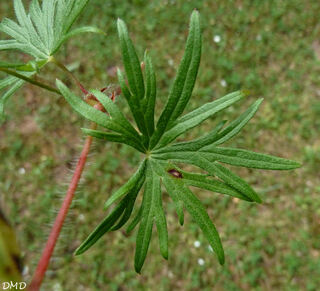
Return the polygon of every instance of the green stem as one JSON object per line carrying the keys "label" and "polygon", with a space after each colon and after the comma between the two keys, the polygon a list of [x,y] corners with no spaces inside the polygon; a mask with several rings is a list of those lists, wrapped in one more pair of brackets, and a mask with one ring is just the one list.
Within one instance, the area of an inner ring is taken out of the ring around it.
{"label": "green stem", "polygon": [[0,71],[4,72],[8,74],[16,77],[32,84],[47,90],[55,93],[61,95],[60,91],[50,86],[43,83],[37,81],[33,79],[16,72],[16,71],[11,70],[6,68],[0,67]]}
{"label": "green stem", "polygon": [[83,94],[88,95],[89,93],[80,82],[76,77],[64,64],[60,62],[56,59],[53,57],[51,57],[50,61],[53,63],[69,75],[74,81],[83,93]]}

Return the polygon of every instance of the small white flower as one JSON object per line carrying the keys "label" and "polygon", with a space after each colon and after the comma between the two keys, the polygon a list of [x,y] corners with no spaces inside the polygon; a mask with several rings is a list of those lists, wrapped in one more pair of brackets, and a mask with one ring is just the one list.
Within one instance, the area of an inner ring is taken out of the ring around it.
{"label": "small white flower", "polygon": [[56,291],[62,291],[62,287],[60,283],[55,283],[53,286],[53,290]]}
{"label": "small white flower", "polygon": [[25,265],[22,272],[22,276],[27,276],[29,273],[29,268],[26,264],[26,267]]}
{"label": "small white flower", "polygon": [[19,169],[18,172],[20,175],[24,175],[26,173],[25,168],[24,169],[23,167]]}
{"label": "small white flower", "polygon": [[210,252],[213,252],[213,249],[209,244],[208,249]]}
{"label": "small white flower", "polygon": [[213,37],[213,41],[216,43],[219,43],[221,40],[221,36],[220,35],[216,35]]}
{"label": "small white flower", "polygon": [[201,244],[200,241],[195,241],[194,243],[194,247],[199,248]]}
{"label": "small white flower", "polygon": [[220,82],[220,83],[222,87],[226,87],[227,85],[227,83],[223,78]]}
{"label": "small white flower", "polygon": [[172,66],[174,65],[174,61],[171,59],[169,59],[168,62],[169,65]]}
{"label": "small white flower", "polygon": [[83,214],[79,214],[78,218],[80,222],[81,220],[81,222],[85,221],[85,215]]}
{"label": "small white flower", "polygon": [[204,259],[200,258],[198,260],[198,264],[201,266],[203,266],[205,263]]}
{"label": "small white flower", "polygon": [[257,42],[258,41],[261,41],[262,39],[262,37],[259,33],[256,37]]}
{"label": "small white flower", "polygon": [[173,272],[169,271],[168,273],[168,277],[172,279],[174,276]]}

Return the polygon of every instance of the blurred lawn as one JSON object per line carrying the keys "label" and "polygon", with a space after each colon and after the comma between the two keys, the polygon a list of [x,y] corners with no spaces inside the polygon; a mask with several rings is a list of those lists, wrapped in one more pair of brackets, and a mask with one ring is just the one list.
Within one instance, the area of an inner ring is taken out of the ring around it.
{"label": "blurred lawn", "polygon": [[[303,168],[290,172],[283,172],[236,169],[261,195],[264,201],[263,205],[255,205],[207,192],[197,191],[221,235],[226,254],[226,265],[221,267],[198,228],[187,215],[185,225],[180,227],[171,202],[165,194],[169,234],[169,262],[164,261],[159,254],[157,239],[153,239],[141,276],[136,274],[133,267],[135,233],[128,238],[123,231],[108,234],[89,252],[75,259],[72,252],[105,215],[101,206],[108,196],[128,178],[139,158],[131,148],[97,141],[83,181],[46,278],[43,290],[271,290],[320,290],[320,185],[319,181],[320,145],[319,131],[320,125],[320,25],[319,18],[320,4],[319,0],[263,1],[141,1],[92,0],[78,24],[95,25],[107,31],[107,37],[96,35],[85,35],[70,41],[59,56],[61,60],[76,67],[75,73],[87,87],[100,88],[116,81],[111,73],[114,66],[122,66],[114,21],[120,16],[126,21],[141,58],[145,47],[149,50],[156,68],[158,81],[158,111],[165,100],[184,48],[189,17],[193,8],[198,8],[201,13],[203,31],[203,46],[202,61],[196,88],[188,110],[239,88],[247,88],[253,93],[251,97],[207,122],[200,128],[203,133],[219,120],[234,118],[258,97],[263,96],[265,100],[259,112],[238,137],[230,141],[230,145],[297,160],[303,163]],[[5,212],[15,227],[24,257],[26,281],[30,279],[71,175],[71,170],[80,150],[83,138],[79,127],[89,124],[74,113],[62,98],[28,85],[13,97],[7,107],[8,120],[0,129],[0,198],[5,204]],[[67,77],[49,65],[44,72],[47,79],[53,81],[57,77],[67,82]],[[13,16],[11,1],[0,1],[0,16]],[[122,99],[117,103],[129,112]],[[204,260],[204,265],[197,264],[200,257]],[[194,241],[200,241],[200,247],[195,247]]]}

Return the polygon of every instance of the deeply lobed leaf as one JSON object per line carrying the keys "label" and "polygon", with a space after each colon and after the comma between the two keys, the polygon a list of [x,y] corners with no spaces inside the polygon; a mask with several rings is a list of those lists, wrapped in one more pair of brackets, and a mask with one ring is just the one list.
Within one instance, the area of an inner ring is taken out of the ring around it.
{"label": "deeply lobed leaf", "polygon": [[[154,113],[156,98],[156,79],[150,56],[146,52],[144,57],[145,69],[145,76],[143,76],[139,60],[123,20],[118,20],[118,31],[127,81],[119,69],[118,77],[122,92],[127,101],[140,133],[126,120],[118,107],[103,94],[97,91],[92,92],[104,106],[110,117],[85,105],[83,101],[76,97],[62,84],[58,82],[58,87],[74,109],[87,118],[112,131],[108,132],[84,129],[85,134],[129,145],[145,154],[144,160],[135,174],[107,200],[106,207],[110,206],[122,197],[121,201],[78,249],[77,254],[83,252],[93,245],[105,232],[118,229],[127,223],[132,213],[139,190],[144,188],[142,203],[127,228],[127,233],[139,225],[136,241],[135,270],[140,273],[148,252],[154,223],[158,232],[160,251],[164,258],[168,259],[168,234],[164,209],[162,204],[161,185],[163,184],[175,206],[180,224],[184,224],[184,211],[188,212],[201,229],[217,256],[220,263],[224,263],[224,253],[220,237],[205,208],[189,188],[191,186],[241,199],[245,201],[261,203],[261,199],[252,187],[245,181],[220,163],[262,169],[290,170],[299,167],[298,163],[289,160],[244,150],[217,146],[237,135],[254,115],[262,102],[262,98],[257,100],[237,118],[229,123],[225,121],[219,123],[207,134],[191,141],[171,144],[177,137],[248,95],[243,91],[234,92],[204,105],[186,114],[181,116],[191,96],[197,75],[201,51],[201,39],[199,15],[195,10],[191,16],[189,33],[184,54],[166,104],[155,127]],[[185,163],[203,169],[207,174],[186,172],[178,167],[175,163]]]}

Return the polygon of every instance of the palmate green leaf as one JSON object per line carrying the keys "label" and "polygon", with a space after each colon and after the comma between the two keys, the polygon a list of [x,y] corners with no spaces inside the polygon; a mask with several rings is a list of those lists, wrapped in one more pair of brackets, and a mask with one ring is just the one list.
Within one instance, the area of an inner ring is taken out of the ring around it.
{"label": "palmate green leaf", "polygon": [[149,146],[152,148],[156,145],[167,128],[168,124],[176,119],[184,110],[191,96],[197,75],[200,62],[201,50],[201,44],[200,21],[199,13],[195,10],[194,10],[191,16],[189,34],[186,45],[185,52],[178,70],[177,75],[172,88],[166,105],[158,121],[156,130],[150,141],[151,145]]}
{"label": "palmate green leaf", "polygon": [[[52,60],[52,56],[56,53],[63,43],[67,41],[69,38],[85,32],[103,33],[97,28],[87,26],[70,31],[72,25],[86,6],[89,0],[42,0],[42,5],[41,7],[38,0],[31,0],[28,14],[23,5],[22,0],[15,0],[13,1],[17,22],[11,20],[7,18],[3,19],[0,24],[0,31],[6,34],[12,38],[7,40],[0,40],[0,50],[18,50],[33,57],[34,60],[25,65],[19,66],[11,66],[10,68],[15,69],[20,75],[16,75],[17,79],[21,76],[21,72],[26,71],[37,73],[39,68],[43,67],[46,63]],[[16,80],[11,87],[0,99],[0,118],[3,118],[4,104],[25,82]],[[5,66],[2,62],[1,66]]]}
{"label": "palmate green leaf", "polygon": [[36,59],[45,59],[49,60],[52,55],[56,53],[61,46],[67,39],[80,33],[87,32],[101,33],[101,30],[91,27],[87,27],[79,28],[70,32],[71,26],[83,10],[88,2],[88,0],[43,0],[41,7],[38,0],[32,0],[28,14],[26,11],[21,0],[14,0],[14,9],[18,23],[6,18],[1,21],[0,30],[13,38],[13,40],[1,41],[0,46],[0,50],[7,49],[16,49],[30,55]]}
{"label": "palmate green leaf", "polygon": [[[122,200],[80,247],[80,254],[94,244],[105,232],[118,229],[127,223],[132,214],[135,202],[140,189],[144,188],[142,203],[129,223],[126,231],[130,232],[139,224],[136,240],[135,270],[140,273],[149,249],[154,223],[158,231],[160,251],[164,258],[168,259],[168,237],[167,226],[161,193],[161,184],[163,184],[175,206],[180,224],[184,224],[184,211],[188,212],[203,232],[217,256],[220,263],[224,264],[224,252],[218,232],[200,201],[188,187],[194,187],[238,198],[248,202],[261,202],[260,197],[248,183],[219,163],[255,168],[285,170],[296,168],[299,164],[293,161],[245,150],[217,146],[229,140],[241,131],[241,130],[254,115],[261,104],[262,99],[255,100],[249,108],[237,118],[229,123],[221,121],[206,134],[190,141],[170,144],[180,135],[200,124],[220,111],[240,100],[247,95],[244,91],[234,92],[204,105],[186,114],[181,116],[190,98],[197,74],[201,51],[201,39],[199,15],[195,10],[191,17],[189,33],[184,56],[179,67],[178,72],[166,104],[155,127],[154,115],[156,98],[156,79],[151,60],[146,52],[144,59],[145,67],[145,79],[143,76],[138,58],[123,21],[118,20],[118,29],[128,85],[123,74],[118,69],[118,77],[123,95],[126,99],[141,134],[136,134],[133,126],[126,121],[119,108],[104,95],[97,91],[93,92],[111,116],[107,117],[96,110],[89,109],[62,86],[61,91],[65,91],[68,102],[82,115],[113,131],[109,132],[85,129],[86,134],[100,138],[129,145],[144,153],[143,170],[139,170],[107,200],[107,207],[122,197]],[[207,174],[188,172],[178,167],[177,163],[188,164],[204,170]],[[111,122],[117,122],[118,128]]]}

